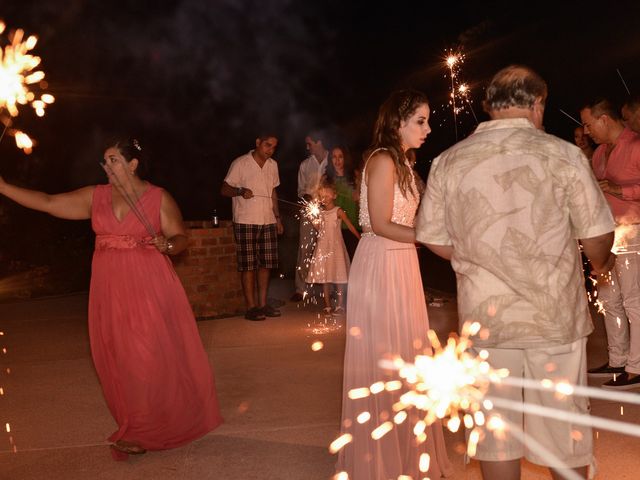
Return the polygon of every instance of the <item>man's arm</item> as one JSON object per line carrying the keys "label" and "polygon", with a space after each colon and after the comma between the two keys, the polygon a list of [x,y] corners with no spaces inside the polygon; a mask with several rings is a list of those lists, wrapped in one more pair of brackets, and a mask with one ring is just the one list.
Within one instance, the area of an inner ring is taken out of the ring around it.
{"label": "man's arm", "polygon": [[580,240],[583,246],[583,250],[590,262],[595,272],[601,274],[607,273],[612,269],[615,262],[615,256],[611,251],[614,240],[614,232],[610,232],[599,236]]}
{"label": "man's arm", "polygon": [[618,184],[606,179],[598,181],[603,192],[608,193],[624,200],[631,201],[635,201],[640,200],[640,182],[637,181],[638,175],[640,175],[640,141],[636,140],[630,147],[625,160],[625,171],[630,181],[624,185]]}
{"label": "man's arm", "polygon": [[223,183],[220,191],[221,195],[228,197],[242,196],[243,198],[248,199],[253,197],[253,194],[251,190],[246,188],[240,187],[232,187],[225,181]]}
{"label": "man's arm", "polygon": [[277,232],[280,236],[284,233],[284,229],[281,220],[279,210],[278,198],[277,193],[275,187],[272,191],[272,204],[273,212],[276,218],[276,222]]}

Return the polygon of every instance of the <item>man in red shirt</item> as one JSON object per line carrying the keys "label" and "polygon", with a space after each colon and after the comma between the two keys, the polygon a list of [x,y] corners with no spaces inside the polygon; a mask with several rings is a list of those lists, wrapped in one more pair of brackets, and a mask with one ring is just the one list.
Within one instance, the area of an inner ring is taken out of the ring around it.
{"label": "man in red shirt", "polygon": [[609,204],[617,224],[614,250],[617,254],[616,263],[609,275],[601,275],[598,280],[599,299],[603,302],[609,354],[609,360],[605,365],[587,370],[590,376],[614,376],[611,380],[604,383],[602,388],[621,390],[640,388],[640,136],[624,125],[616,107],[608,99],[599,99],[585,106],[580,113],[585,132],[599,145],[592,158],[593,171]]}

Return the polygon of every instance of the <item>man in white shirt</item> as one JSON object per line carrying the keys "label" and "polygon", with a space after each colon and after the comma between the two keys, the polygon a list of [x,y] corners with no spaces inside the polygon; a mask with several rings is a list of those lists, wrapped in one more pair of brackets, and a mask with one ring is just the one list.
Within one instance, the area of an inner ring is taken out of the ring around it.
{"label": "man in white shirt", "polygon": [[[316,196],[318,187],[327,167],[329,152],[325,145],[325,140],[322,134],[318,132],[312,132],[305,139],[307,151],[311,154],[300,164],[298,175],[298,196],[305,201],[310,201]],[[297,260],[295,280],[295,292],[291,299],[293,301],[302,301],[306,288],[306,281],[310,262],[312,258],[317,238],[317,232],[308,219],[301,217],[300,223],[299,247]]]}
{"label": "man in white shirt", "polygon": [[[238,263],[247,309],[245,317],[248,321],[264,320],[266,316],[273,317],[280,316],[280,311],[267,304],[267,293],[270,275],[270,270],[278,267],[278,254],[277,235],[284,233],[280,218],[276,188],[280,184],[277,163],[271,158],[278,143],[277,136],[265,133],[256,139],[256,149],[233,160],[221,189],[221,194],[232,198],[233,221]],[[258,297],[257,302],[255,296],[256,270],[257,274]]]}

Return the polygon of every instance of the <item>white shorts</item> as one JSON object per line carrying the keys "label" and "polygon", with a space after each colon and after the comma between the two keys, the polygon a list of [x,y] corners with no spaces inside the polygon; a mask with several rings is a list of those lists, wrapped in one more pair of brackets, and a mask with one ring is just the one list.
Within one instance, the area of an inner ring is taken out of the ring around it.
{"label": "white shorts", "polygon": [[[504,461],[518,459],[524,457],[532,463],[554,468],[576,468],[592,464],[592,455],[593,443],[591,427],[575,424],[570,421],[555,420],[530,413],[515,411],[495,407],[485,415],[499,415],[504,420],[517,428],[523,429],[525,437],[532,440],[523,445],[514,434],[510,434],[508,430],[501,435],[497,435],[483,428],[475,459],[482,461]],[[488,361],[493,368],[508,368],[511,377],[531,379],[539,381],[546,378],[554,381],[565,381],[573,385],[587,386],[586,367],[586,337],[570,344],[540,348],[518,349],[483,348],[489,352]],[[588,398],[576,395],[557,397],[553,392],[521,388],[512,386],[492,384],[487,395],[502,398],[523,404],[531,404],[584,415],[588,415],[590,410]],[[539,444],[555,456],[555,460],[541,452],[533,443]],[[476,355],[481,348],[472,349]]]}

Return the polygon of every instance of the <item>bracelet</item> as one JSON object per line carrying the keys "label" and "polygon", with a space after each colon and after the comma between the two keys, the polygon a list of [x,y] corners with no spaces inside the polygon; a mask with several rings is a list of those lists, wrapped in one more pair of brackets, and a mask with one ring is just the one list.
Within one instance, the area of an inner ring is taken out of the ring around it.
{"label": "bracelet", "polygon": [[167,244],[167,254],[169,254],[173,251],[174,247],[174,244],[172,242],[168,241]]}
{"label": "bracelet", "polygon": [[244,188],[242,187],[238,187],[236,190],[238,196],[242,196],[244,191]]}

